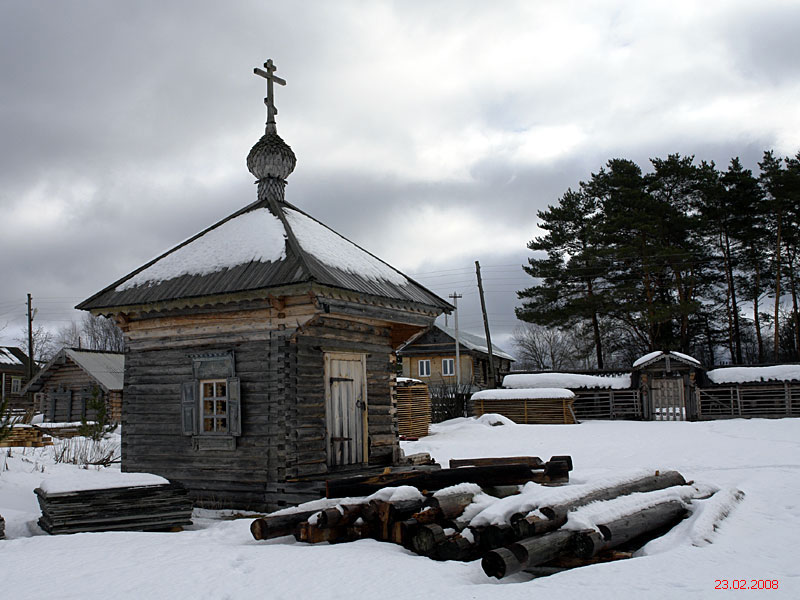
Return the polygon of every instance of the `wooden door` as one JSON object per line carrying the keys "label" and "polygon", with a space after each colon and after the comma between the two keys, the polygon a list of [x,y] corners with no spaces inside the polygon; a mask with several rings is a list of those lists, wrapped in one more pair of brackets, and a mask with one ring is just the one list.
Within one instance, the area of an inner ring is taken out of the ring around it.
{"label": "wooden door", "polygon": [[368,459],[367,434],[367,399],[366,376],[366,358],[364,354],[325,353],[325,383],[328,465],[333,466],[367,463]]}
{"label": "wooden door", "polygon": [[652,380],[651,399],[651,418],[654,420],[685,420],[685,399],[683,378],[679,377],[668,377],[664,378],[655,378]]}

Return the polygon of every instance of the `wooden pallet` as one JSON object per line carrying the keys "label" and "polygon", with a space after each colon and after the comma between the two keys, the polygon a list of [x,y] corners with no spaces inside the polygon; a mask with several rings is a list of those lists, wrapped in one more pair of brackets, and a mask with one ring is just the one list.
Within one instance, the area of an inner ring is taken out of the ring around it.
{"label": "wooden pallet", "polygon": [[428,435],[428,429],[430,424],[431,410],[430,398],[427,385],[423,384],[415,384],[411,385],[401,385],[396,388],[398,427],[399,435],[407,437],[423,437]]}

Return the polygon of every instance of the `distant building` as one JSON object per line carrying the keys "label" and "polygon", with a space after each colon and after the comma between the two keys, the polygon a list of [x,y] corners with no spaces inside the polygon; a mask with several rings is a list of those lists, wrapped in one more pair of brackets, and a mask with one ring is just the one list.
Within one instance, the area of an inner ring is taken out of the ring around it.
{"label": "distant building", "polygon": [[[417,378],[428,384],[456,384],[456,361],[455,329],[435,324],[399,349],[396,354],[402,361],[402,376]],[[461,383],[486,387],[490,379],[488,348],[485,338],[459,330],[458,334],[461,370]],[[493,343],[493,354],[498,381],[502,381],[502,376],[510,371],[514,358]]]}
{"label": "distant building", "polygon": [[0,403],[8,399],[10,409],[25,409],[29,408],[26,397],[22,391],[27,381],[28,356],[18,347],[0,346]]}
{"label": "distant building", "polygon": [[37,411],[43,413],[46,422],[74,422],[94,419],[97,414],[88,407],[95,392],[106,401],[108,418],[117,423],[121,418],[123,383],[125,358],[123,353],[63,348],[33,378],[23,391],[34,393],[34,405]]}

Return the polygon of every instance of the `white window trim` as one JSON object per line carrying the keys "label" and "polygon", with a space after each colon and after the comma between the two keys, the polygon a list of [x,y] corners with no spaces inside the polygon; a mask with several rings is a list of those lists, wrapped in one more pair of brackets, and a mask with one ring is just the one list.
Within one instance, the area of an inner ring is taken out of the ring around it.
{"label": "white window trim", "polygon": [[[442,376],[455,376],[455,359],[451,358],[442,359]],[[444,365],[448,365],[450,367],[449,369]]]}
{"label": "white window trim", "polygon": [[11,393],[15,394],[19,394],[22,388],[22,378],[18,377],[11,377]]}
{"label": "white window trim", "polygon": [[[431,377],[431,363],[430,359],[423,359],[418,361],[418,377]],[[427,373],[423,373],[423,368],[422,370],[423,365],[427,365]]]}

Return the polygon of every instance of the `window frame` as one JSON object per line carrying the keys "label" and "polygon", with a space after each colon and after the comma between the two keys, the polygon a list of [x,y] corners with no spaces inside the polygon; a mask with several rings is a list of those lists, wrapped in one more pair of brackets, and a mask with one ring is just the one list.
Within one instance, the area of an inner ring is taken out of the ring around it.
{"label": "window frame", "polygon": [[10,393],[15,394],[20,394],[22,387],[22,377],[11,377],[11,382]]}
{"label": "window frame", "polygon": [[[199,415],[200,419],[199,432],[203,435],[229,435],[230,431],[230,427],[228,421],[228,416],[229,412],[228,408],[229,396],[227,379],[217,378],[213,379],[204,379],[199,381]],[[210,396],[205,395],[206,385],[210,385],[214,395]],[[213,412],[209,413],[206,409],[206,403],[208,400],[212,403]],[[206,429],[206,420],[211,420],[214,425],[213,429]],[[224,395],[218,395],[220,386],[223,386],[224,391]],[[221,411],[219,411],[218,403],[224,403]],[[222,427],[218,427],[219,422],[223,423]]]}
{"label": "window frame", "polygon": [[[431,359],[418,359],[418,377],[431,377]],[[427,365],[426,373],[421,372],[423,371],[422,366]]]}
{"label": "window frame", "polygon": [[[455,376],[455,358],[442,358],[442,376]],[[445,365],[449,365],[449,372]]]}

